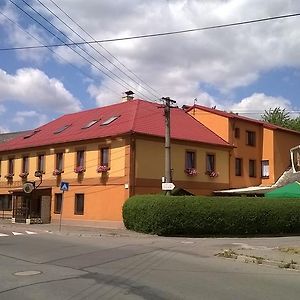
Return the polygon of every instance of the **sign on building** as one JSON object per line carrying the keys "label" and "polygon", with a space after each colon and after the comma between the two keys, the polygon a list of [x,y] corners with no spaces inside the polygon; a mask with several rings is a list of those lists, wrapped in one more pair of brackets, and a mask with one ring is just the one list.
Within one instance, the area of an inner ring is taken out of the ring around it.
{"label": "sign on building", "polygon": [[64,191],[68,191],[69,189],[69,182],[61,182],[60,185],[60,190]]}

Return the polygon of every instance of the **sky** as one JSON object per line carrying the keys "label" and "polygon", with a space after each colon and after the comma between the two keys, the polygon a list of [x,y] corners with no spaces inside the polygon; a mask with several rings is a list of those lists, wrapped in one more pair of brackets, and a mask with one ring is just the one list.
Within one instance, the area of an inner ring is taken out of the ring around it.
{"label": "sky", "polygon": [[[170,97],[176,101],[178,106],[197,104],[235,112],[258,119],[265,110],[277,107],[284,108],[295,116],[299,116],[300,72],[300,17],[291,18],[233,27],[166,36],[76,46],[4,51],[0,50],[0,132],[10,132],[35,128],[64,114],[120,102],[125,90],[135,91],[135,97],[151,101],[158,101],[162,97]],[[238,22],[287,14],[300,13],[300,1],[294,0],[197,0],[113,0],[0,0],[0,49],[15,47],[45,45],[108,39],[172,31]],[[15,6],[12,2],[16,3],[22,10]]]}

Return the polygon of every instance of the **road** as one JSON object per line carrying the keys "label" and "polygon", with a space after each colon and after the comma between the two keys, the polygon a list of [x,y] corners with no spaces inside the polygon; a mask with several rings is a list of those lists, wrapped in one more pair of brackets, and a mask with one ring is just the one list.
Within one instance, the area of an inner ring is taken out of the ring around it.
{"label": "road", "polygon": [[[244,299],[299,299],[300,291],[300,272],[261,265],[247,264],[237,261],[214,256],[220,249],[230,248],[233,243],[241,242],[241,239],[183,238],[168,238],[153,236],[118,236],[100,235],[95,231],[81,235],[68,233],[52,233],[41,230],[35,232],[30,226],[11,230],[9,226],[0,230],[0,300],[29,299],[134,299]],[[242,242],[259,243],[259,240],[243,239]]]}

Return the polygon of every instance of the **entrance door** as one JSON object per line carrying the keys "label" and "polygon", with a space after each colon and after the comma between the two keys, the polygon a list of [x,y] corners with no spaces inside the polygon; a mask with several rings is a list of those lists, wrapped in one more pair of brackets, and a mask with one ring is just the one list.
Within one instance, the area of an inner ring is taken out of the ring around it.
{"label": "entrance door", "polygon": [[17,196],[15,200],[15,203],[13,213],[13,217],[14,217],[16,222],[23,223],[25,223],[29,213],[29,201],[28,197],[18,196]]}

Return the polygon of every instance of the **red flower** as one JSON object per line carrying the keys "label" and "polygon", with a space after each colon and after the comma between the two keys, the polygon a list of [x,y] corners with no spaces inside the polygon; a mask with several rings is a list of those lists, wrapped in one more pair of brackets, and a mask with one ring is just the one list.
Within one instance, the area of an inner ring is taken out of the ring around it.
{"label": "red flower", "polygon": [[106,172],[110,170],[110,167],[103,165],[99,165],[96,170],[98,173]]}
{"label": "red flower", "polygon": [[86,171],[86,169],[82,166],[77,166],[74,170],[75,173],[82,173]]}
{"label": "red flower", "polygon": [[188,168],[183,171],[189,176],[196,176],[197,174],[197,170],[193,168]]}
{"label": "red flower", "polygon": [[56,169],[53,171],[53,176],[56,176],[62,174],[60,173],[65,173],[63,172],[65,171]]}

